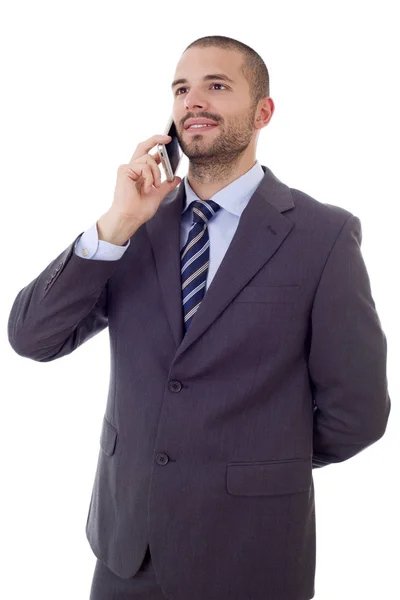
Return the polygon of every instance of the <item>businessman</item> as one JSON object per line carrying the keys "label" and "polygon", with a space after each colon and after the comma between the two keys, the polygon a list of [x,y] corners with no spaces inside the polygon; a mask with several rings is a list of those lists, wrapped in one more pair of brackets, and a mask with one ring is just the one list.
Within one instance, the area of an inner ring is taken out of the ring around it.
{"label": "businessman", "polygon": [[285,184],[255,158],[258,136],[274,113],[266,64],[254,50],[231,38],[211,36],[194,41],[181,55],[172,84],[172,112],[182,150],[190,162],[186,177],[162,182],[159,154],[151,149],[171,139],[157,134],[138,145],[129,163],[119,167],[112,205],[88,231],[82,233],[16,296],[9,318],[9,342],[18,354],[43,363],[66,356],[108,326],[111,358],[109,390],[99,442],[99,455],[85,532],[97,560],[90,593],[90,600],[310,600],[315,594],[316,538],[313,469],[348,460],[382,438],[391,412],[386,373],[387,344],[376,309],[361,251],[361,220],[341,207],[325,204]]}

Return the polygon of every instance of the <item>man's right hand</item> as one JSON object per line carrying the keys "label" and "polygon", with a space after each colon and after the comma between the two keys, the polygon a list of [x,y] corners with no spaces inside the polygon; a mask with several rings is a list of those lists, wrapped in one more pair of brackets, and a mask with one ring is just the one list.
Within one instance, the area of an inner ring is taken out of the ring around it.
{"label": "man's right hand", "polygon": [[182,180],[177,175],[171,183],[167,179],[161,184],[161,172],[158,165],[161,161],[159,154],[150,155],[149,152],[156,144],[161,143],[167,144],[171,140],[171,136],[161,135],[156,135],[138,145],[129,163],[118,168],[117,180],[112,207],[96,222],[99,240],[103,240],[122,247],[141,225],[153,217],[162,201],[167,194],[179,185]]}
{"label": "man's right hand", "polygon": [[112,206],[109,210],[116,218],[120,218],[126,226],[133,225],[140,226],[154,216],[165,196],[180,184],[182,179],[176,176],[172,182],[166,180],[161,184],[161,171],[159,165],[161,161],[158,151],[153,155],[148,153],[156,144],[161,143],[168,144],[172,137],[164,135],[155,135],[138,145],[129,163],[121,165],[118,169],[117,179]]}

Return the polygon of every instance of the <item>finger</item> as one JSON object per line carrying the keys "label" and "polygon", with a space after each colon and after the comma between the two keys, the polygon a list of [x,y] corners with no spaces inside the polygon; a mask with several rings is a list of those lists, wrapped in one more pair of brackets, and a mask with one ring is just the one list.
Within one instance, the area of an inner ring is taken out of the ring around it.
{"label": "finger", "polygon": [[122,165],[118,168],[118,173],[122,173],[123,175],[127,174],[136,183],[143,175],[142,174],[143,169],[146,165],[137,161],[134,163],[130,163]]}
{"label": "finger", "polygon": [[154,185],[158,188],[161,182],[161,172],[159,167],[158,166],[156,158],[149,154],[148,154],[143,157],[137,160],[134,164],[140,163],[144,163],[149,165],[152,171],[153,175]]}
{"label": "finger", "polygon": [[139,143],[130,161],[131,162],[141,157],[149,152],[156,144],[161,143],[165,143],[171,140],[171,137],[166,135],[154,135],[146,141]]}
{"label": "finger", "polygon": [[173,181],[171,182],[167,180],[166,180],[161,184],[159,189],[162,194],[165,194],[171,191],[175,188],[182,182],[182,178],[175,176]]}
{"label": "finger", "polygon": [[150,192],[152,188],[153,182],[153,173],[149,165],[145,164],[147,165],[143,165],[142,173],[143,181],[143,189],[146,194]]}
{"label": "finger", "polygon": [[154,154],[150,154],[150,156],[154,159],[157,164],[160,164],[161,162],[161,158],[159,153],[157,152]]}
{"label": "finger", "polygon": [[131,165],[123,165],[119,168],[123,170],[124,174],[127,173],[128,177],[134,181],[135,182],[136,182],[140,179],[141,175],[138,169],[134,170]]}

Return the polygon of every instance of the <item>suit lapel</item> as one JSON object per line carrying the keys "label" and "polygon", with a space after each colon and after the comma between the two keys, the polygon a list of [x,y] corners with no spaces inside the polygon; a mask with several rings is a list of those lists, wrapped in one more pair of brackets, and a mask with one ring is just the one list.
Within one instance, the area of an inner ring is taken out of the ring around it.
{"label": "suit lapel", "polygon": [[167,314],[179,354],[186,350],[215,320],[224,309],[257,272],[274,254],[291,230],[294,224],[281,213],[294,207],[290,189],[276,178],[270,169],[262,165],[265,175],[242,214],[235,234],[219,267],[198,309],[186,335],[184,333],[181,291],[180,258],[180,219],[185,199],[184,184],[166,196],[153,218],[146,223],[147,230],[154,253],[157,272],[165,304]]}

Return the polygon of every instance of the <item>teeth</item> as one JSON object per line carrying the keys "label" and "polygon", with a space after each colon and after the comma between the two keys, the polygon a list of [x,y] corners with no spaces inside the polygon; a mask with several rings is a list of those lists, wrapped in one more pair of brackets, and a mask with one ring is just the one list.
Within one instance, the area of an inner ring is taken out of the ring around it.
{"label": "teeth", "polygon": [[210,127],[214,125],[206,124],[194,124],[196,125],[192,125],[188,128],[193,128]]}

